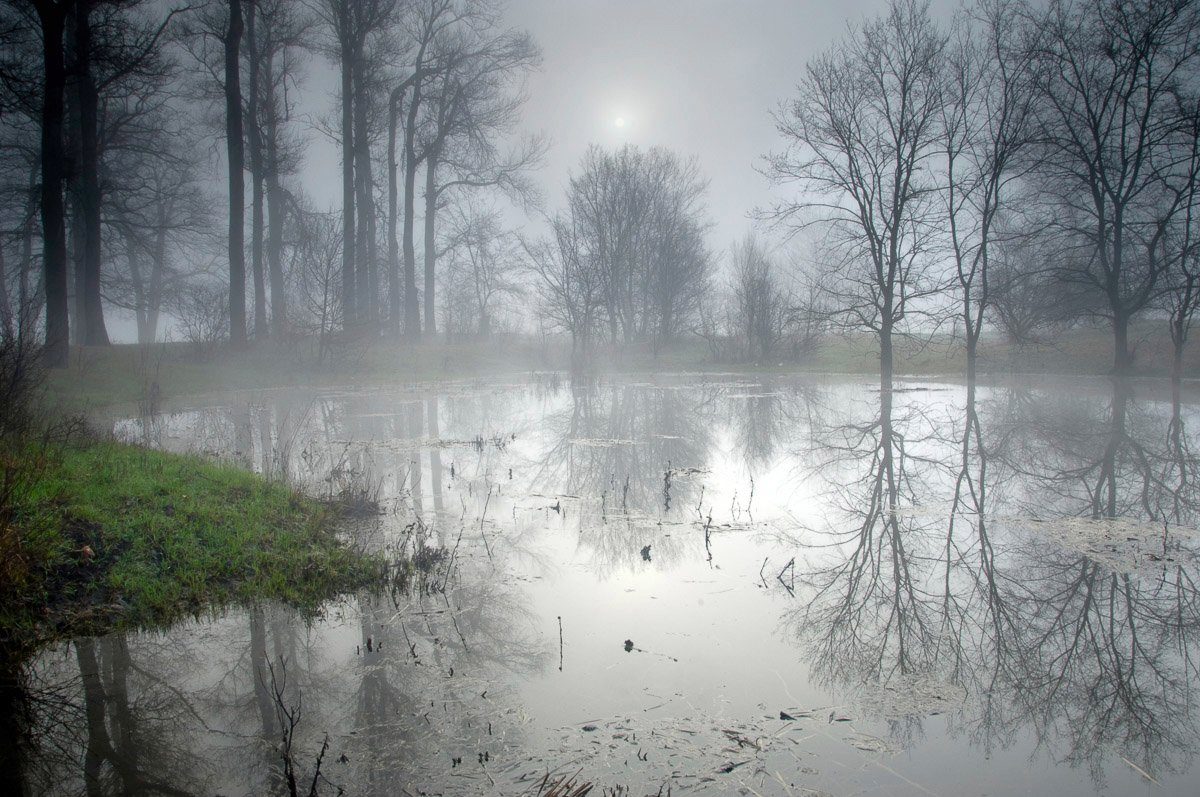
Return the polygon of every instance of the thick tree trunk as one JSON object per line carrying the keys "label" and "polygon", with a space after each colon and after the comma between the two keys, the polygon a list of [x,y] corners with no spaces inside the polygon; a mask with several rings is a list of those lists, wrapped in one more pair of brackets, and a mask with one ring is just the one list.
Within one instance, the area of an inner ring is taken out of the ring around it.
{"label": "thick tree trunk", "polygon": [[240,49],[243,30],[241,0],[229,0],[229,26],[224,43],[225,67],[226,128],[229,174],[229,237],[228,246],[230,286],[229,291],[230,312],[229,316],[231,344],[235,347],[244,347],[246,343],[245,264],[244,259],[244,160],[242,102],[240,86]]}
{"label": "thick tree trunk", "polygon": [[[70,282],[71,344],[83,346],[85,309],[83,305],[85,292],[84,281],[85,267],[84,262],[85,236],[81,192],[77,173],[65,192],[69,201],[68,246],[68,260],[70,264],[71,278]],[[69,130],[78,130],[77,116],[75,112],[75,104],[73,100],[68,102],[67,122]],[[68,137],[71,153],[75,163],[79,162],[78,140]]]}
{"label": "thick tree trunk", "polygon": [[268,337],[266,294],[263,253],[264,208],[263,183],[255,165],[251,166],[252,185],[251,234],[251,267],[254,290],[254,313],[253,334],[256,339]]}
{"label": "thick tree trunk", "polygon": [[250,160],[251,188],[251,268],[255,294],[253,334],[257,340],[268,336],[263,249],[264,225],[264,164],[263,139],[259,118],[260,96],[260,55],[256,27],[256,4],[252,1],[246,5],[245,32],[249,87],[248,88],[246,129]]}
{"label": "thick tree trunk", "polygon": [[79,117],[79,199],[82,218],[82,283],[80,340],[84,345],[107,346],[110,342],[104,321],[101,294],[101,195],[99,181],[99,139],[98,126],[99,100],[92,67],[93,47],[90,15],[92,0],[79,0],[75,4],[75,72]]}
{"label": "thick tree trunk", "polygon": [[[349,20],[345,19],[342,24],[340,57],[342,106],[341,111],[343,220],[342,231],[342,299],[343,327],[348,328],[356,322],[356,245],[354,161],[355,155],[353,125],[353,65],[354,53],[349,37]],[[351,12],[347,3],[342,12],[348,16]]]}
{"label": "thick tree trunk", "polygon": [[436,335],[435,306],[436,230],[435,226],[438,197],[436,178],[436,171],[438,163],[437,152],[429,152],[426,157],[426,175],[424,225],[424,284],[425,336],[431,339]]}
{"label": "thick tree trunk", "polygon": [[146,326],[147,322],[147,292],[142,273],[140,259],[137,252],[136,245],[131,236],[126,233],[124,236],[127,264],[132,285],[134,310],[137,329],[137,339],[139,344],[146,344],[150,342],[147,338]]}
{"label": "thick tree trunk", "polygon": [[39,190],[38,186],[39,166],[34,166],[30,171],[27,215],[22,237],[22,245],[18,279],[18,327],[17,332],[19,340],[23,341],[27,335],[31,333],[37,321],[37,302],[31,290],[34,266],[33,261],[33,242],[36,232],[36,212],[39,200]]}
{"label": "thick tree trunk", "polygon": [[1129,321],[1128,315],[1118,308],[1114,313],[1113,321],[1114,339],[1114,373],[1119,376],[1125,376],[1131,372],[1133,365],[1133,354],[1129,347],[1128,333]]}
{"label": "thick tree trunk", "polygon": [[267,198],[268,202],[267,219],[267,257],[270,295],[271,299],[270,321],[272,334],[279,336],[285,333],[287,326],[287,302],[282,260],[282,232],[284,216],[283,200],[284,194],[276,173],[268,170],[267,181]]}
{"label": "thick tree trunk", "polygon": [[0,243],[0,327],[6,339],[12,338],[15,334],[14,314],[8,286],[6,262],[4,256],[3,247]]}
{"label": "thick tree trunk", "polygon": [[361,41],[355,51],[353,76],[355,97],[354,113],[355,177],[357,214],[356,277],[358,292],[357,305],[360,309],[360,318],[373,328],[378,321],[378,279],[374,235],[374,203],[368,119],[369,106],[365,56]]}
{"label": "thick tree trunk", "polygon": [[41,209],[43,244],[43,270],[46,305],[45,353],[47,364],[52,367],[67,367],[69,358],[69,323],[64,207],[62,191],[64,174],[63,127],[63,98],[66,81],[63,38],[66,11],[61,4],[40,1],[37,6],[43,33],[43,82],[41,124]]}
{"label": "thick tree trunk", "polygon": [[167,221],[165,217],[165,212],[160,208],[151,268],[150,283],[148,294],[147,323],[148,343],[153,343],[156,339],[161,311],[163,294],[163,284],[166,272]]}
{"label": "thick tree trunk", "polygon": [[891,392],[894,372],[894,357],[892,321],[886,320],[881,324],[880,335],[880,387],[883,392]]}

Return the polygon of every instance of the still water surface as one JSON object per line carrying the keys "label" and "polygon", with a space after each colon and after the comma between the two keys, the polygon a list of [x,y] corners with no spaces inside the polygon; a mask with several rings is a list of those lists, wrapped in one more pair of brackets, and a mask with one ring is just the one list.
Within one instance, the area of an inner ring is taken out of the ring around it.
{"label": "still water surface", "polygon": [[169,631],[81,640],[46,651],[30,672],[42,743],[28,776],[51,793],[261,794],[284,788],[279,739],[290,729],[291,758],[305,794],[324,741],[321,794],[519,794],[533,791],[547,770],[644,793],[757,794],[1197,794],[1200,622],[1196,408],[1186,394],[1180,407],[1159,384],[1063,380],[980,388],[972,411],[963,386],[904,381],[889,395],[868,379],[621,378],[585,383],[549,376],[380,390],[257,392],[187,403],[154,417],[116,419],[116,434],[166,449],[203,452],[296,482],[316,494],[363,488],[380,499],[380,514],[352,523],[347,538],[361,549],[415,557],[421,566],[410,590],[338,597],[311,623],[273,604],[192,621]]}

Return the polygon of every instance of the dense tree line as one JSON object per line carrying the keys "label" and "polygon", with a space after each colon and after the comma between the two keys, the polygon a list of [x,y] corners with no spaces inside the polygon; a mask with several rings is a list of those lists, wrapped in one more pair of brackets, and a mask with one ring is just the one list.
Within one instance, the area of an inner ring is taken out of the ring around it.
{"label": "dense tree line", "polygon": [[[69,343],[107,346],[112,312],[134,318],[141,343],[171,334],[248,344],[314,338],[323,357],[337,341],[486,335],[503,325],[528,328],[535,318],[512,310],[536,295],[539,327],[567,332],[582,352],[597,344],[660,344],[698,334],[719,357],[757,361],[805,354],[827,330],[865,331],[878,339],[882,379],[891,377],[897,339],[954,330],[965,342],[968,377],[973,377],[981,338],[993,328],[1024,342],[1071,324],[1104,322],[1112,333],[1115,372],[1129,372],[1137,362],[1131,326],[1141,321],[1168,326],[1178,377],[1200,294],[1195,217],[1200,159],[1200,12],[1191,0],[978,0],[940,23],[921,0],[893,0],[884,14],[852,26],[843,40],[809,62],[794,94],[774,115],[784,146],[767,157],[764,170],[786,198],[758,216],[772,230],[803,237],[811,250],[803,259],[760,234],[720,255],[712,246],[699,163],[660,147],[589,148],[570,178],[561,205],[533,231],[517,231],[506,207],[540,208],[529,177],[547,149],[545,140],[520,132],[525,77],[541,63],[538,47],[525,32],[504,27],[499,0],[4,0],[0,7],[0,321],[6,334],[44,343],[51,363],[65,364]],[[341,164],[340,192],[321,208],[301,188],[306,149],[319,133],[334,140]],[[321,58],[336,70],[338,90],[314,129],[297,111]]]}
{"label": "dense tree line", "polygon": [[[546,151],[543,139],[516,135],[525,77],[541,60],[529,35],[501,25],[501,6],[491,0],[205,0],[6,0],[0,7],[0,154],[4,167],[0,235],[0,308],[6,333],[43,341],[50,363],[65,365],[69,343],[109,345],[107,314],[120,309],[136,319],[139,342],[161,340],[167,315],[176,334],[204,333],[243,346],[274,336],[286,340],[318,330],[323,341],[337,329],[367,339],[403,332],[412,339],[436,332],[436,287],[455,236],[440,235],[438,217],[480,191],[501,192],[521,204],[536,200],[526,175]],[[312,132],[297,123],[297,108],[316,54],[328,58],[340,75],[335,137],[343,176],[337,236],[304,195],[298,178]],[[322,266],[331,249],[340,258],[340,281],[331,287]],[[424,232],[422,280],[417,279],[419,233]],[[216,171],[226,177],[223,189],[210,176]]]}
{"label": "dense tree line", "polygon": [[765,216],[791,230],[820,227],[823,265],[817,278],[842,321],[878,336],[883,380],[891,376],[894,336],[928,331],[952,313],[966,337],[969,376],[974,374],[977,345],[987,318],[1017,337],[1027,337],[1051,325],[1102,318],[1112,330],[1115,372],[1126,373],[1135,365],[1129,325],[1140,317],[1169,317],[1178,366],[1195,304],[1196,243],[1191,220],[1196,206],[1200,20],[1197,4],[1183,0],[1055,0],[1045,7],[1016,0],[978,0],[946,27],[935,24],[924,1],[894,0],[885,14],[851,30],[844,41],[809,64],[796,96],[781,107],[776,120],[787,147],[768,158],[768,172],[777,183],[797,186],[801,198],[781,202]]}

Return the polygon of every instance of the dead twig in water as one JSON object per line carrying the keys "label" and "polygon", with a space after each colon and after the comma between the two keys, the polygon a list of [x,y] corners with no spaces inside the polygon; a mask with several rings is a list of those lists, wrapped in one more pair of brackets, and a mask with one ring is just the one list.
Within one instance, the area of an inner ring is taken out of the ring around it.
{"label": "dead twig in water", "polygon": [[[782,585],[787,589],[790,594],[794,597],[795,593],[795,559],[793,556],[789,561],[779,572],[777,578]],[[784,574],[790,572],[790,584],[784,581]]]}
{"label": "dead twig in water", "polygon": [[489,559],[493,558],[489,543],[484,528],[487,509],[490,502],[490,497],[492,493],[492,487],[489,483],[487,495],[485,499],[485,504],[480,517],[480,526],[481,536],[484,542]]}

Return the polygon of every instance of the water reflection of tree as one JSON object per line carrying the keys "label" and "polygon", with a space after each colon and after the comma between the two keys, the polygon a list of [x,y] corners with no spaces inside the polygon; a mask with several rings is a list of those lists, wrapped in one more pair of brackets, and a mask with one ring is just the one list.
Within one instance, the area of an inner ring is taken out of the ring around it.
{"label": "water reflection of tree", "polygon": [[22,679],[23,699],[30,703],[29,726],[22,730],[33,738],[34,748],[24,764],[24,788],[30,793],[77,791],[91,795],[118,794],[188,795],[203,792],[214,774],[193,742],[195,705],[174,689],[170,672],[178,662],[173,656],[150,656],[169,672],[156,672],[156,667],[139,657],[126,634],[112,634],[102,638],[79,638],[25,670]]}
{"label": "water reflection of tree", "polygon": [[[840,525],[832,529],[837,545],[812,552],[807,578],[812,600],[784,617],[786,626],[803,639],[815,677],[847,690],[913,675],[958,684],[975,697],[964,716],[963,733],[988,750],[1028,734],[1052,756],[1087,768],[1100,783],[1106,754],[1118,749],[1149,771],[1172,770],[1186,762],[1200,739],[1190,713],[1200,612],[1192,571],[1175,563],[1151,571],[1116,572],[1083,553],[1049,523],[1028,523],[1021,518],[1067,512],[1100,518],[1121,516],[1150,520],[1193,516],[1188,475],[1194,470],[1178,416],[1168,424],[1148,407],[1135,406],[1127,386],[1116,384],[1108,406],[1093,406],[1090,413],[1055,406],[1030,416],[1031,402],[1003,396],[980,409],[969,404],[957,432],[940,440],[944,469],[934,465],[939,456],[911,456],[912,413],[895,414],[893,394],[881,393],[877,419],[840,426],[841,436],[825,445],[856,476],[838,482]],[[920,507],[950,504],[949,520]]]}
{"label": "water reflection of tree", "polygon": [[532,481],[535,491],[572,496],[580,500],[561,504],[558,510],[578,513],[567,521],[578,530],[580,546],[587,551],[590,565],[602,572],[633,568],[641,560],[643,547],[650,544],[657,567],[670,567],[689,548],[697,550],[702,546],[702,535],[686,533],[680,526],[695,521],[701,480],[691,469],[704,469],[713,440],[712,405],[718,390],[692,386],[685,390],[670,386],[575,380],[571,385],[569,406],[546,413],[541,426],[547,443],[536,464]]}
{"label": "water reflection of tree", "polygon": [[[788,621],[805,630],[816,676],[825,682],[858,684],[928,670],[937,649],[935,613],[938,605],[917,567],[931,560],[924,551],[937,524],[918,514],[918,471],[925,462],[908,451],[918,419],[905,411],[899,419],[894,415],[895,396],[892,391],[882,391],[875,416],[865,421],[815,430],[815,448],[824,453],[823,469],[855,475],[830,485],[830,498],[837,511],[836,525],[821,531],[836,554],[825,562],[814,562],[802,572],[813,597]],[[913,562],[913,551],[918,551],[922,560]]]}

